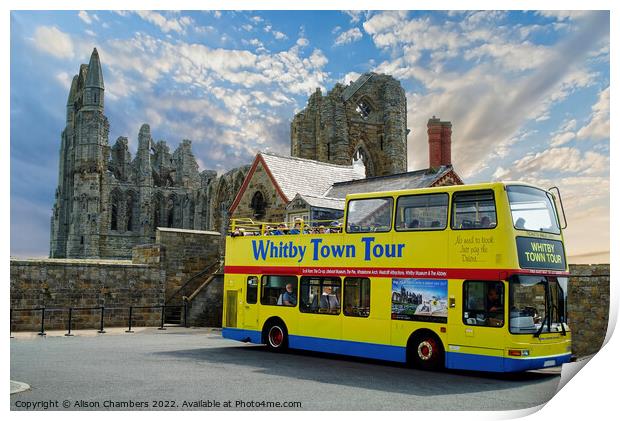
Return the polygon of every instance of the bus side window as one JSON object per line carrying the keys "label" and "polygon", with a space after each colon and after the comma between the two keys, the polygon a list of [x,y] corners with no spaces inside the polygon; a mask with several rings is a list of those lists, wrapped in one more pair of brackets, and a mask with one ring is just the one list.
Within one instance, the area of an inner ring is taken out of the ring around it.
{"label": "bus side window", "polygon": [[361,317],[369,317],[370,311],[370,278],[345,278],[344,283],[344,306],[343,311],[346,316]]}
{"label": "bus side window", "polygon": [[338,277],[301,277],[300,286],[300,311],[306,313],[315,313],[336,315],[340,314],[341,292],[341,279]]}
{"label": "bus side window", "polygon": [[258,278],[255,276],[250,276],[247,278],[246,293],[246,304],[256,304],[257,300],[258,292]]}
{"label": "bus side window", "polygon": [[463,285],[463,320],[464,324],[469,325],[497,327],[502,327],[504,324],[504,288],[503,283],[499,282],[485,281],[465,281]]}
{"label": "bus side window", "polygon": [[441,230],[445,229],[447,225],[448,205],[448,193],[436,193],[434,194],[424,194],[404,196],[400,196],[397,200],[397,214],[400,219],[396,226],[396,231],[427,230]]}
{"label": "bus side window", "polygon": [[261,305],[284,305],[282,302],[282,297],[287,290],[286,288],[287,284],[291,284],[294,293],[296,293],[297,285],[297,276],[265,275],[264,275],[262,278],[261,295]]}
{"label": "bus side window", "polygon": [[493,229],[497,224],[497,217],[494,196],[492,190],[481,190],[479,191],[472,191],[456,192],[453,194],[452,217],[451,227],[455,230],[468,229]]}

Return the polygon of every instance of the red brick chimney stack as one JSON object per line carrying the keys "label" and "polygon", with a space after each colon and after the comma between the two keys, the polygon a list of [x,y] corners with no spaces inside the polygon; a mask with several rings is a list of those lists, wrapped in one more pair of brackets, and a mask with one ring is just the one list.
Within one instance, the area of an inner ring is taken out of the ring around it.
{"label": "red brick chimney stack", "polygon": [[451,122],[443,122],[434,116],[428,120],[427,128],[428,128],[429,155],[429,167],[434,168],[451,165],[451,142],[452,126]]}

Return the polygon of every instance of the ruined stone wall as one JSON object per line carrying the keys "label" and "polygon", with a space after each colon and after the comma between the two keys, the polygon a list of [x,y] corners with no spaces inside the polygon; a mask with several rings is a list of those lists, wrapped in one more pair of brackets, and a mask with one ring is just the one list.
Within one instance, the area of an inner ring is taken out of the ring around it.
{"label": "ruined stone wall", "polygon": [[291,125],[291,156],[350,166],[352,158],[362,159],[366,167],[366,176],[378,176],[407,172],[407,112],[405,92],[398,81],[389,75],[368,73],[361,76],[349,85],[336,84],[324,97],[319,89],[310,96],[306,108],[294,116]]}
{"label": "ruined stone wall", "polygon": [[[66,125],[61,138],[58,183],[50,230],[50,258],[85,258],[130,259],[133,246],[155,242],[156,227],[169,227],[193,230],[220,229],[219,208],[226,209],[247,172],[245,167],[232,170],[218,178],[216,171],[200,171],[189,140],[184,139],[173,152],[165,141],[153,141],[148,124],[141,125],[138,135],[138,149],[134,160],[128,150],[128,137],[119,137],[112,146],[108,142],[109,124],[104,112],[104,93],[103,76],[98,54],[95,49],[88,65],[81,65],[79,74],[74,77],[68,98]],[[96,93],[91,93],[85,81],[96,76]]]}
{"label": "ruined stone wall", "polygon": [[607,330],[610,300],[610,264],[590,265],[570,265],[568,316],[568,323],[572,332],[573,345],[572,349],[575,356],[583,356],[596,353],[602,346]]}
{"label": "ruined stone wall", "polygon": [[[45,307],[45,329],[66,329],[68,318],[67,307],[106,307],[104,318],[104,326],[128,326],[128,306],[151,306],[163,304],[165,273],[157,266],[140,265],[125,261],[54,259],[25,260],[11,259],[10,264],[10,291],[11,309],[27,309]],[[16,331],[23,330],[35,331],[40,329],[41,311],[20,312],[12,311],[12,329]],[[99,329],[100,310],[74,310],[73,315],[73,329]],[[134,326],[156,326],[160,319],[160,309],[134,309],[133,320]],[[61,311],[52,308],[66,308]]]}

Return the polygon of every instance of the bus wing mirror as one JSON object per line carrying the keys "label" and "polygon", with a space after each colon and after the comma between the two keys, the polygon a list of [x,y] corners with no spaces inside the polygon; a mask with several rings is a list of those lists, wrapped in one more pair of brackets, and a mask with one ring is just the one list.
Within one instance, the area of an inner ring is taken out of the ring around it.
{"label": "bus wing mirror", "polygon": [[[552,196],[556,209],[558,213],[558,217],[560,220],[561,228],[566,230],[567,225],[567,221],[564,210],[560,192],[559,187],[555,186],[548,189]],[[552,193],[555,192],[556,194]],[[559,202],[559,207],[558,205]]]}

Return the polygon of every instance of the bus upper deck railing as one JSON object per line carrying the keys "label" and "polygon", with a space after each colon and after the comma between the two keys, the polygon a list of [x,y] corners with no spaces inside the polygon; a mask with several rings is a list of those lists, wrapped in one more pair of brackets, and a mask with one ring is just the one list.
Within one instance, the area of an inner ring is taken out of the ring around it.
{"label": "bus upper deck railing", "polygon": [[290,228],[288,222],[271,222],[255,221],[249,218],[239,218],[235,219],[231,219],[229,228],[228,235],[235,237],[240,236],[281,235],[286,234],[317,234],[342,233],[342,221],[338,219],[322,220],[313,220],[307,221],[300,218],[295,220]]}

